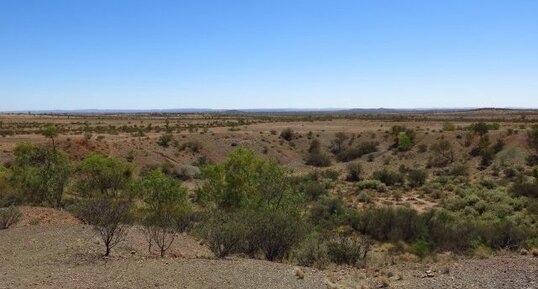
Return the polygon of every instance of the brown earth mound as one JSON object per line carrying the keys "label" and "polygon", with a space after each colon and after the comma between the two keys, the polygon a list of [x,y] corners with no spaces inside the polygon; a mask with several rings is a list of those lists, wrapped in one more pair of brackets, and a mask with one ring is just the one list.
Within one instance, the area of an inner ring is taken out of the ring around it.
{"label": "brown earth mound", "polygon": [[18,222],[17,226],[27,226],[41,224],[80,224],[81,222],[69,213],[65,211],[42,207],[21,206],[19,208],[22,214],[21,220]]}

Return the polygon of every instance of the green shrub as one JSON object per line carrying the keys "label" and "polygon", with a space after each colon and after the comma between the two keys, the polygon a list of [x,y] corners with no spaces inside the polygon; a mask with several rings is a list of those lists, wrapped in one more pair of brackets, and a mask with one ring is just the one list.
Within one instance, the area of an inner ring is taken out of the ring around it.
{"label": "green shrub", "polygon": [[176,234],[178,230],[188,225],[183,222],[188,219],[184,218],[190,211],[190,207],[187,200],[187,190],[178,182],[173,177],[166,176],[161,170],[157,169],[142,177],[132,187],[144,201],[147,206],[144,219],[142,223],[145,229],[150,253],[152,244],[156,244],[159,249],[160,256],[163,257],[166,252],[175,240]]}
{"label": "green shrub", "polygon": [[168,147],[170,143],[173,139],[173,136],[171,134],[167,133],[160,136],[157,142],[158,145],[162,147]]}
{"label": "green shrub", "polygon": [[279,206],[297,197],[292,191],[289,170],[278,164],[276,161],[257,157],[253,151],[245,148],[239,148],[230,154],[228,158],[224,163],[204,166],[201,170],[204,177],[205,181],[199,189],[197,193],[197,197],[200,202],[208,202],[217,207],[224,208],[240,208],[255,204],[265,204],[269,206]]}
{"label": "green shrub", "polygon": [[329,230],[334,228],[341,224],[343,218],[345,214],[345,208],[342,200],[338,198],[334,198],[324,197],[313,203],[309,211],[309,215],[310,221],[313,225],[319,228]]}
{"label": "green shrub", "polygon": [[8,229],[11,226],[18,222],[20,218],[22,215],[19,209],[13,206],[5,208],[0,208],[0,230],[4,229]]}
{"label": "green shrub", "polygon": [[373,142],[363,142],[354,147],[349,147],[345,149],[342,150],[336,154],[336,159],[341,162],[346,162],[351,161],[360,157],[364,155],[372,153],[377,151],[378,150],[377,145],[377,143]]}
{"label": "green shrub", "polygon": [[15,161],[12,170],[13,170],[12,179],[16,187],[23,195],[26,201],[37,204],[45,202],[54,207],[60,207],[62,202],[64,191],[72,172],[69,160],[63,152],[43,147],[37,147],[27,143],[20,143],[15,149]]}
{"label": "green shrub", "polygon": [[413,146],[413,142],[410,136],[405,132],[400,132],[398,136],[397,144],[398,150],[402,151],[406,151],[410,150]]}
{"label": "green shrub", "polygon": [[329,193],[327,185],[317,180],[307,180],[300,178],[302,179],[297,180],[297,182],[294,186],[296,191],[305,195],[308,199],[312,200],[316,200],[321,196],[327,195]]}
{"label": "green shrub", "polygon": [[403,184],[404,180],[404,179],[403,175],[397,172],[391,171],[385,168],[385,169],[380,170],[373,173],[373,179],[379,180],[381,182],[388,186],[396,185],[397,184]]}
{"label": "green shrub", "polygon": [[84,196],[97,197],[111,197],[116,198],[128,188],[132,180],[133,166],[130,164],[114,158],[91,153],[78,164],[76,173],[77,179],[77,188]]}
{"label": "green shrub", "polygon": [[387,189],[386,185],[378,180],[366,179],[368,180],[363,180],[358,182],[357,184],[357,188],[360,190],[369,189],[374,190],[378,192],[383,192],[387,191]]}
{"label": "green shrub", "polygon": [[462,164],[458,164],[451,167],[450,175],[455,176],[460,176],[465,177],[469,176],[469,170],[468,166]]}
{"label": "green shrub", "polygon": [[321,241],[317,235],[314,235],[307,238],[294,250],[293,255],[298,264],[302,266],[315,267],[319,269],[324,269],[330,262],[327,244]]}
{"label": "green shrub", "polygon": [[405,241],[407,242],[416,240],[423,228],[423,222],[416,210],[402,207],[395,208],[389,207],[383,207],[379,208],[366,209],[361,215],[359,231],[364,234],[366,234],[379,241],[390,241],[394,242],[399,241]]}
{"label": "green shrub", "polygon": [[408,178],[409,184],[413,187],[418,187],[424,185],[428,176],[427,172],[424,170],[410,170],[408,173]]}
{"label": "green shrub", "polygon": [[207,241],[209,249],[219,258],[223,258],[231,254],[239,252],[246,245],[244,244],[248,229],[245,223],[245,220],[243,215],[236,213],[232,213],[214,212],[209,222],[205,225],[204,232],[204,236]]}
{"label": "green shrub", "polygon": [[243,252],[251,254],[259,249],[262,253],[268,261],[280,260],[288,254],[294,246],[298,244],[302,239],[304,230],[301,219],[297,212],[283,209],[258,209],[255,211],[251,211],[249,219],[245,220],[248,228],[246,237],[247,247]]}
{"label": "green shrub", "polygon": [[330,157],[325,154],[321,151],[320,142],[316,139],[314,139],[311,143],[308,153],[304,162],[308,165],[319,167],[325,167],[330,166],[331,162]]}
{"label": "green shrub", "polygon": [[518,182],[514,183],[510,189],[510,190],[514,195],[519,196],[524,196],[538,198],[538,183],[516,183]]}
{"label": "green shrub", "polygon": [[360,163],[350,163],[346,166],[347,170],[347,174],[346,179],[348,181],[360,181],[362,178],[362,167]]}
{"label": "green shrub", "polygon": [[373,198],[368,192],[362,191],[358,194],[357,199],[359,202],[368,203],[372,203],[373,199]]}
{"label": "green shrub", "polygon": [[448,140],[443,139],[438,142],[432,144],[430,148],[431,154],[430,158],[428,162],[429,165],[435,167],[444,167],[450,163],[454,162],[454,152],[450,143]]}
{"label": "green shrub", "polygon": [[370,249],[370,242],[366,238],[362,237],[351,236],[345,237],[337,236],[330,239],[327,244],[328,250],[328,254],[331,261],[337,264],[345,264],[358,267],[363,267],[366,261],[366,257]]}
{"label": "green shrub", "polygon": [[432,247],[431,243],[426,240],[421,238],[416,241],[412,244],[410,248],[410,252],[422,259],[428,255],[432,253]]}
{"label": "green shrub", "polygon": [[294,133],[292,129],[291,128],[287,128],[283,130],[282,130],[280,134],[280,137],[285,140],[287,141],[291,141],[293,139],[294,135]]}

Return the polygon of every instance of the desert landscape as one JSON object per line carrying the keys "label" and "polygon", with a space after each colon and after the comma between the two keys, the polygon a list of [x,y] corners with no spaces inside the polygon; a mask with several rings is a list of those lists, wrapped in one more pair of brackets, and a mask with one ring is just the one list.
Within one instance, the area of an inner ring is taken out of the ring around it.
{"label": "desert landscape", "polygon": [[78,0],[0,0],[0,289],[176,289],[441,289],[538,289],[538,0],[300,1]]}
{"label": "desert landscape", "polygon": [[453,111],[383,111],[273,112],[267,113],[245,112],[168,113],[0,114],[0,225],[0,288],[426,288],[538,288],[538,143],[537,110],[480,109]]}

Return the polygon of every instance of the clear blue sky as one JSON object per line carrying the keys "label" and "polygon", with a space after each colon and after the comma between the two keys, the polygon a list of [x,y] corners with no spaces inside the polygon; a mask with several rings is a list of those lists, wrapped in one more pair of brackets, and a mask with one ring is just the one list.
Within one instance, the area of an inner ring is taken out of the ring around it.
{"label": "clear blue sky", "polygon": [[0,0],[0,110],[111,108],[116,109],[187,108],[305,108],[385,107],[403,108],[420,107],[538,107],[538,1],[410,0],[333,1],[299,0],[204,1],[64,0]]}

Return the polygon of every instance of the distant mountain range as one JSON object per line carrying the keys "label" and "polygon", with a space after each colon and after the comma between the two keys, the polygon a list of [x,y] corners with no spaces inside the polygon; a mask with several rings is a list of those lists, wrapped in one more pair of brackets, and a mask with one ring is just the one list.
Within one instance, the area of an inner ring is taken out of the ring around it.
{"label": "distant mountain range", "polygon": [[17,111],[4,111],[0,113],[19,114],[138,114],[154,114],[177,113],[208,113],[231,114],[247,114],[252,113],[261,114],[276,113],[280,114],[295,113],[330,113],[353,114],[383,114],[406,113],[428,113],[467,112],[490,111],[511,111],[515,112],[522,111],[533,111],[538,112],[538,109],[524,108],[410,108],[406,109],[388,108],[352,108],[348,109],[336,108],[324,108],[312,109],[290,108],[256,109],[220,109],[198,108],[178,108],[176,109],[89,109],[67,110],[39,110]]}

